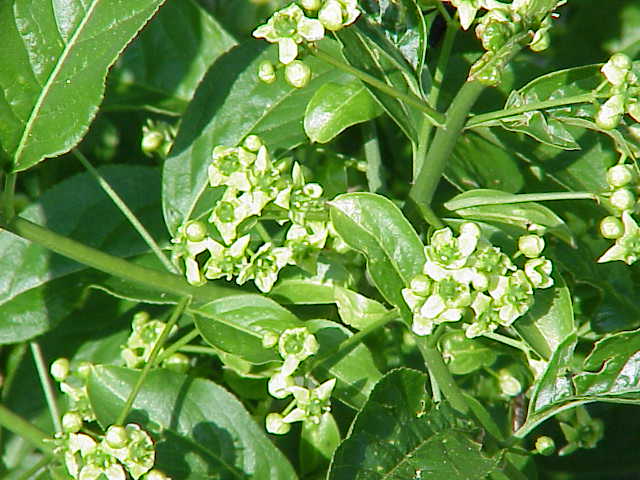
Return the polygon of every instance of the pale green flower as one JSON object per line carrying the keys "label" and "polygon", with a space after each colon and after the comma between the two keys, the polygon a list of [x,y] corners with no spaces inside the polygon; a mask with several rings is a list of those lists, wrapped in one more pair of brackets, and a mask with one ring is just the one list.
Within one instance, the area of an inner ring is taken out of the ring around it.
{"label": "pale green flower", "polygon": [[477,293],[474,297],[471,307],[474,313],[473,322],[465,328],[465,333],[466,337],[471,338],[477,337],[495,330],[500,323],[499,311],[495,309],[492,298],[482,293]]}
{"label": "pale green flower", "polygon": [[451,270],[458,270],[464,267],[469,257],[475,251],[480,235],[479,227],[472,223],[466,223],[461,226],[459,237],[454,237],[452,232],[449,228],[445,228],[438,230],[432,235],[430,244],[424,248],[426,260],[423,272],[435,280],[439,280],[451,275]]}
{"label": "pale green flower", "polygon": [[291,255],[291,249],[284,247],[275,247],[269,242],[262,245],[256,253],[251,258],[250,262],[243,267],[237,278],[237,283],[242,284],[249,280],[253,279],[255,284],[262,292],[266,292],[270,291],[273,285],[277,280],[279,271],[290,261]]}
{"label": "pale green flower", "polygon": [[204,268],[206,278],[211,279],[226,277],[226,280],[230,280],[239,274],[243,267],[247,264],[246,251],[250,241],[250,235],[248,234],[237,239],[231,246],[227,247],[217,242],[212,241],[214,245],[209,249],[211,256],[207,261]]}
{"label": "pale green flower", "polygon": [[134,479],[137,479],[151,469],[155,461],[155,450],[153,442],[149,434],[136,424],[127,424],[124,428],[126,435],[126,444],[120,448],[112,448],[105,440],[101,445],[102,450],[119,460]]}
{"label": "pale green flower", "polygon": [[[156,342],[166,325],[165,323],[158,320],[151,320],[143,322],[134,322],[132,332],[128,338],[126,345],[121,352],[121,356],[128,368],[141,368],[148,360],[152,350]],[[171,330],[170,335],[174,334],[178,330],[175,325]]]}
{"label": "pale green flower", "polygon": [[471,291],[467,282],[461,282],[450,276],[436,282],[431,293],[426,299],[420,308],[419,312],[414,316],[412,330],[419,335],[425,335],[431,333],[435,325],[446,322],[454,322],[460,320],[465,310],[471,303]]}
{"label": "pale green flower", "polygon": [[295,384],[293,379],[290,375],[291,372],[287,374],[281,371],[271,376],[268,382],[268,388],[269,394],[275,398],[281,399],[285,398],[290,395],[291,395],[290,388],[294,386]]}
{"label": "pale green flower", "polygon": [[598,259],[598,263],[601,263],[618,260],[623,261],[629,265],[633,264],[637,260],[640,255],[640,229],[635,221],[629,212],[626,211],[622,213],[622,219],[624,227],[624,234],[616,240],[615,244],[611,247]]}
{"label": "pale green flower", "polygon": [[330,398],[337,379],[333,378],[326,381],[313,390],[298,386],[293,386],[290,390],[294,397],[297,405],[295,409],[283,418],[284,423],[292,423],[296,421],[308,420],[315,424],[318,424],[322,415],[330,411]]}
{"label": "pale green flower", "polygon": [[234,147],[216,146],[213,151],[212,158],[212,162],[208,168],[208,176],[211,187],[220,186],[226,186],[239,191],[249,191],[251,187],[248,176],[248,171],[250,167],[256,159],[256,155],[250,151],[242,147]]}
{"label": "pale green flower", "polygon": [[272,15],[266,24],[260,26],[254,30],[253,36],[257,38],[263,38],[269,42],[278,44],[280,62],[286,65],[295,60],[298,54],[298,45],[304,40],[310,42],[318,41],[324,37],[324,28],[321,22],[317,20],[305,17],[303,10],[297,5],[293,3],[286,7],[276,12]]}
{"label": "pale green flower", "polygon": [[632,64],[630,59],[626,54],[618,53],[613,55],[601,69],[601,71],[605,76],[610,84],[617,86],[623,85],[627,80],[628,75],[631,70]]}
{"label": "pale green flower", "polygon": [[301,362],[318,351],[319,345],[314,335],[310,333],[306,327],[297,328],[284,330],[280,336],[278,343],[278,349],[280,356],[285,360],[281,371],[286,375],[290,375],[298,366]]}
{"label": "pale green flower", "polygon": [[290,423],[285,423],[281,414],[277,413],[271,413],[266,416],[265,422],[266,430],[270,433],[278,435],[283,435],[289,432],[291,428]]}
{"label": "pale green flower", "polygon": [[327,30],[336,31],[344,27],[353,23],[357,19],[360,14],[360,12],[357,7],[357,0],[326,0],[318,13],[318,19]]}
{"label": "pale green flower", "polygon": [[252,205],[253,198],[250,196],[252,192],[248,192],[238,197],[237,191],[228,187],[223,196],[217,203],[210,216],[209,221],[213,223],[217,228],[226,244],[230,244],[237,238],[237,227],[245,220],[254,214],[256,205]]}
{"label": "pale green flower", "polygon": [[489,290],[489,293],[494,300],[496,307],[499,311],[500,324],[504,326],[509,326],[518,318],[527,312],[533,302],[533,288],[524,271],[519,270],[509,276],[500,276],[495,288]]}
{"label": "pale green flower", "polygon": [[550,287],[554,284],[553,278],[551,277],[552,267],[551,261],[543,257],[529,259],[525,264],[524,269],[526,275],[534,288],[542,288],[542,289]]}
{"label": "pale green flower", "polygon": [[314,222],[308,222],[307,225],[292,224],[287,233],[285,242],[285,246],[291,249],[291,256],[290,263],[309,270],[313,270],[319,254],[322,248],[324,248],[328,234],[328,229],[326,223]]}

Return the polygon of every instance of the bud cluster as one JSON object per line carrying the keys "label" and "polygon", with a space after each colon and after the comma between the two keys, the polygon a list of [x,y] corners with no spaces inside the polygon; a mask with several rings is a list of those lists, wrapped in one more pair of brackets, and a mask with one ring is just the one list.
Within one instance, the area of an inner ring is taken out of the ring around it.
{"label": "bud cluster", "polygon": [[274,434],[285,434],[289,432],[291,423],[302,421],[308,421],[315,425],[319,424],[322,416],[330,411],[330,397],[336,382],[335,377],[313,388],[308,388],[304,383],[304,378],[293,375],[303,360],[317,353],[319,346],[315,337],[304,327],[284,330],[280,335],[266,334],[262,342],[266,348],[276,347],[283,361],[282,365],[269,380],[268,384],[269,394],[276,398],[283,399],[293,395],[293,401],[280,413],[269,413],[266,418],[266,430]]}
{"label": "bud cluster", "polygon": [[[316,42],[324,38],[326,30],[333,31],[339,30],[355,21],[360,13],[357,7],[357,0],[299,0],[277,11],[268,19],[267,23],[256,28],[252,35],[257,38],[263,38],[270,43],[276,43],[278,47],[279,64],[284,67],[285,80],[293,87],[300,88],[306,86],[311,76],[311,70],[303,61],[297,60],[299,56],[299,45]],[[258,73],[259,78],[266,83],[273,83],[276,79],[276,68],[270,61],[264,61],[259,64]]]}
{"label": "bud cluster", "polygon": [[[235,279],[239,285],[252,280],[261,291],[268,292],[276,281],[280,270],[289,263],[313,270],[317,256],[327,240],[328,230],[326,221],[310,219],[314,215],[324,217],[323,189],[318,183],[306,183],[300,165],[294,163],[289,173],[289,162],[274,162],[265,146],[257,136],[251,134],[240,147],[216,146],[213,151],[213,159],[209,169],[209,184],[212,188],[225,187],[224,193],[214,206],[207,220],[190,220],[182,226],[177,237],[173,239],[173,260],[183,260],[188,283],[196,285],[218,278]],[[267,207],[279,213],[278,222],[281,232],[271,238],[255,217],[260,216]],[[281,227],[288,227],[285,233]]]}
{"label": "bud cluster", "polygon": [[422,270],[401,293],[413,314],[413,331],[418,335],[429,335],[438,324],[463,320],[466,337],[473,338],[492,331],[499,326],[509,326],[528,311],[533,302],[534,290],[547,288],[553,285],[551,261],[540,255],[544,247],[544,239],[536,235],[527,235],[519,238],[519,255],[526,258],[523,268],[518,268],[509,257],[482,237],[479,227],[473,223],[469,222],[461,224],[459,236],[455,237],[448,227],[434,232],[429,245],[425,247],[426,262]]}
{"label": "bud cluster", "polygon": [[632,70],[633,66],[631,60],[627,55],[620,53],[615,53],[602,68],[601,71],[605,77],[607,82],[610,87],[610,96],[599,108],[595,117],[595,121],[598,127],[607,130],[617,127],[625,114],[628,113],[636,122],[640,122],[640,105],[639,101],[640,87],[640,83],[637,76]]}
{"label": "bud cluster", "polygon": [[142,129],[142,135],[141,148],[143,153],[149,157],[156,155],[162,158],[167,157],[172,146],[176,135],[176,128],[164,122],[155,122],[149,118]]}

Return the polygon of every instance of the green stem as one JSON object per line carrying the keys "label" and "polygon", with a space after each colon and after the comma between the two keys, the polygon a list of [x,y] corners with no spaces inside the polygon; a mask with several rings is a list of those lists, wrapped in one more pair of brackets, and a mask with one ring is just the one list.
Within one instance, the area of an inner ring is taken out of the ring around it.
{"label": "green stem", "polygon": [[582,103],[590,103],[599,98],[605,97],[604,95],[592,92],[584,94],[537,102],[532,102],[521,106],[504,109],[473,116],[467,122],[464,128],[470,128],[487,125],[497,120],[529,112]]}
{"label": "green stem", "polygon": [[311,50],[315,56],[329,64],[346,72],[382,91],[387,94],[405,102],[423,112],[431,122],[440,127],[445,121],[445,116],[441,113],[431,107],[424,101],[414,95],[401,92],[373,76],[349,65],[318,49]]}
{"label": "green stem", "polygon": [[445,364],[441,354],[438,350],[435,344],[437,340],[433,334],[431,336],[423,337],[416,337],[416,343],[421,352],[427,368],[430,374],[436,381],[439,389],[452,407],[466,415],[470,410],[462,392],[455,382],[452,375]]}
{"label": "green stem", "polygon": [[61,417],[57,403],[56,396],[48,371],[47,365],[40,345],[36,342],[30,342],[31,351],[45,397],[55,430],[58,433],[62,432]]}
{"label": "green stem", "polygon": [[180,318],[184,310],[191,300],[191,297],[183,297],[176,306],[169,320],[166,324],[156,341],[148,359],[125,403],[114,425],[123,425],[136,398],[149,372],[154,365],[160,351],[170,332]]}
{"label": "green stem", "polygon": [[410,191],[409,196],[421,210],[430,204],[448,159],[462,130],[468,113],[485,86],[479,82],[465,82],[452,102],[446,114],[446,124],[438,130],[430,147],[422,169],[418,173],[413,186]]}
{"label": "green stem", "polygon": [[104,272],[124,279],[133,281],[160,292],[172,294],[178,296],[191,296],[198,301],[207,301],[227,295],[239,293],[236,288],[207,284],[198,287],[188,284],[183,277],[134,264],[118,257],[113,256],[51,231],[39,225],[17,216],[7,225],[0,226],[8,231],[76,261]]}
{"label": "green stem", "polygon": [[379,193],[385,189],[381,155],[377,130],[374,120],[365,123],[363,127],[364,139],[364,144],[363,148],[365,157],[367,162],[367,170],[366,175],[368,183],[369,192]]}
{"label": "green stem", "polygon": [[169,357],[174,353],[182,349],[186,345],[200,335],[199,331],[196,329],[193,330],[174,342],[162,352],[159,356],[157,362],[160,363],[165,360]]}
{"label": "green stem", "polygon": [[174,273],[178,273],[176,267],[171,263],[155,240],[123,200],[115,190],[111,186],[98,170],[94,168],[86,157],[78,150],[74,148],[73,153],[83,165],[87,171],[91,174],[100,186],[111,199],[116,206],[123,214],[169,272]]}
{"label": "green stem", "polygon": [[29,422],[25,420],[11,411],[4,405],[0,403],[0,425],[17,435],[27,440],[43,452],[49,454],[53,454],[54,446],[46,441],[50,437],[44,432]]}
{"label": "green stem", "polygon": [[345,340],[336,348],[323,354],[315,359],[311,364],[310,370],[312,370],[330,358],[347,352],[362,341],[365,337],[399,317],[399,313],[397,309],[392,309],[379,319]]}
{"label": "green stem", "polygon": [[4,189],[2,193],[2,205],[4,220],[6,222],[10,221],[15,215],[15,201],[14,199],[17,174],[13,173],[7,173],[4,180]]}
{"label": "green stem", "polygon": [[196,354],[200,354],[213,356],[217,357],[219,356],[219,352],[213,348],[199,345],[186,345],[180,348],[181,353],[182,352]]}
{"label": "green stem", "polygon": [[522,351],[529,357],[531,353],[531,349],[523,342],[494,332],[487,332],[482,335],[487,338],[504,344],[511,347]]}

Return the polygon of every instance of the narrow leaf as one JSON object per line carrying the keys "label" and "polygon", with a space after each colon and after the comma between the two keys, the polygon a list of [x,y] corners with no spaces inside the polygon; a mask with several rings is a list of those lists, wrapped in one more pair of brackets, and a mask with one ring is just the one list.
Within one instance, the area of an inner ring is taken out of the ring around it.
{"label": "narrow leaf", "polygon": [[61,0],[54,2],[35,2],[24,0],[13,0],[0,3],[0,57],[4,60],[0,76],[0,141],[3,156],[9,157],[13,171],[25,170],[46,158],[66,152],[79,142],[86,132],[96,113],[104,91],[105,78],[108,70],[119,54],[159,7],[163,0],[100,1]]}
{"label": "narrow leaf", "polygon": [[[136,398],[128,421],[138,423],[151,432],[156,442],[157,467],[173,478],[192,480],[215,477],[222,478],[259,478],[288,480],[298,478],[289,462],[271,442],[238,400],[221,387],[207,380],[197,379],[164,370],[156,370],[151,372],[145,380],[144,387]],[[112,366],[95,366],[92,371],[88,383],[89,398],[98,418],[98,422],[105,428],[114,423],[140,373],[136,371]]]}

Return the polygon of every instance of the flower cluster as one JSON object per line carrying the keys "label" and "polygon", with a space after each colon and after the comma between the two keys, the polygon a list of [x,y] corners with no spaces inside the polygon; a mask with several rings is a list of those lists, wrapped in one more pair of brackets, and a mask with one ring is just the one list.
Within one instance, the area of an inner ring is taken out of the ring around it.
{"label": "flower cluster", "polygon": [[[293,87],[300,88],[305,87],[311,76],[310,68],[303,62],[297,59],[299,55],[299,45],[318,41],[325,37],[325,30],[336,31],[354,22],[358,17],[360,12],[357,7],[357,0],[300,0],[274,13],[265,24],[258,27],[253,31],[253,36],[278,45],[278,55],[280,64],[284,65],[285,80]],[[264,61],[259,65],[258,74],[259,78],[266,83],[273,83],[276,78],[275,67],[270,61]]]}
{"label": "flower cluster", "polygon": [[[304,327],[284,330],[279,337],[267,335],[263,343],[268,347],[277,346],[279,353],[283,360],[283,364],[268,382],[269,393],[275,398],[282,399],[292,395],[295,399],[288,405],[282,413],[270,413],[266,418],[266,430],[274,434],[286,434],[290,429],[290,424],[299,421],[308,421],[316,425],[320,423],[322,415],[330,411],[330,397],[336,382],[335,377],[313,388],[308,388],[297,383],[294,374],[303,360],[318,352],[318,344],[314,336]],[[299,379],[301,384],[303,379]]]}
{"label": "flower cluster", "polygon": [[640,91],[640,83],[637,76],[633,73],[631,60],[626,54],[618,53],[612,56],[606,64],[602,67],[601,71],[610,87],[611,96],[601,105],[596,115],[595,120],[596,124],[601,128],[607,130],[615,128],[620,122],[625,113],[628,113],[635,121],[640,122],[640,105],[639,101]]}
{"label": "flower cluster", "polygon": [[[128,368],[142,368],[149,359],[152,351],[166,324],[160,320],[151,319],[147,312],[141,311],[134,315],[132,323],[132,332],[128,338],[126,343],[121,352],[121,356]],[[189,366],[189,359],[183,353],[175,353],[162,361],[162,366],[178,373],[185,373]],[[171,330],[170,335],[174,334],[177,330],[176,325]]]}
{"label": "flower cluster", "polygon": [[600,233],[605,238],[615,240],[615,244],[604,253],[597,261],[601,263],[620,260],[630,265],[640,257],[640,230],[633,216],[638,208],[638,202],[636,196],[636,191],[638,187],[638,175],[634,164],[621,163],[610,168],[607,173],[607,181],[611,190],[609,200],[613,214],[603,218],[600,224]]}
{"label": "flower cluster", "polygon": [[92,366],[89,362],[82,362],[76,365],[72,365],[67,358],[59,358],[53,362],[50,368],[50,372],[54,380],[59,382],[61,391],[66,395],[68,402],[69,413],[77,414],[81,420],[88,421],[92,421],[96,418],[89,401],[86,385]]}
{"label": "flower cluster", "polygon": [[449,228],[440,229],[433,234],[431,242],[425,249],[426,261],[421,274],[412,279],[410,286],[402,291],[403,297],[413,313],[413,331],[418,335],[429,335],[438,324],[466,320],[465,331],[467,337],[471,338],[493,331],[499,326],[509,326],[518,318],[525,314],[533,303],[533,293],[535,288],[547,288],[553,285],[551,262],[540,255],[544,247],[544,239],[535,235],[527,235],[519,238],[519,254],[526,257],[523,269],[518,268],[506,254],[482,238],[479,227],[473,223],[462,223],[459,236],[455,237]]}
{"label": "flower cluster", "polygon": [[[174,239],[173,260],[183,259],[187,281],[195,286],[217,278],[235,279],[239,285],[252,280],[261,291],[269,292],[277,279],[279,272],[288,263],[313,271],[319,251],[324,247],[328,234],[327,221],[310,218],[314,214],[324,216],[323,190],[319,184],[305,182],[301,167],[295,162],[288,175],[288,162],[273,162],[267,149],[256,135],[250,135],[240,147],[214,147],[212,162],[208,170],[210,187],[225,187],[224,193],[213,208],[206,224],[203,220],[189,221],[180,228],[179,235]],[[287,227],[286,233],[282,232],[270,237],[257,218],[266,207],[278,212],[278,228]]]}

